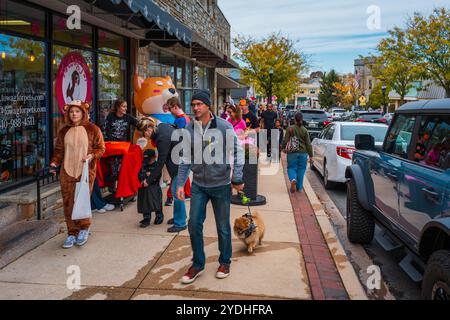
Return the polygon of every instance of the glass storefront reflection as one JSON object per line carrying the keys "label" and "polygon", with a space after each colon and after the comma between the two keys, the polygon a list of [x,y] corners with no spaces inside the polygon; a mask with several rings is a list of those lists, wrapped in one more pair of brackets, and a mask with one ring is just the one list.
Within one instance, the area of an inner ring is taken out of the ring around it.
{"label": "glass storefront reflection", "polygon": [[14,37],[0,34],[0,47],[2,52],[0,59],[0,134],[1,138],[0,145],[0,187],[28,177],[33,177],[35,170],[44,167],[46,162],[46,131],[47,127],[46,118],[46,108],[47,102],[45,80],[45,46],[43,42]]}
{"label": "glass storefront reflection", "polygon": [[98,95],[99,118],[97,122],[102,125],[111,109],[115,100],[119,98],[124,98],[125,74],[121,67],[121,58],[99,54],[98,63]]}

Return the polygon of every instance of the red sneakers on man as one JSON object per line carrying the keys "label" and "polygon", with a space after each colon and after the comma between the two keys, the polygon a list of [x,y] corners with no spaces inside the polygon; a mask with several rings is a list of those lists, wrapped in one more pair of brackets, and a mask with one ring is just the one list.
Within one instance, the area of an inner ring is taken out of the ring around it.
{"label": "red sneakers on man", "polygon": [[182,277],[181,282],[184,284],[189,284],[194,282],[198,276],[202,274],[204,270],[205,269],[198,270],[191,266],[186,274]]}
{"label": "red sneakers on man", "polygon": [[229,276],[230,272],[230,267],[227,265],[221,264],[218,269],[216,273],[216,278],[221,279],[223,279]]}

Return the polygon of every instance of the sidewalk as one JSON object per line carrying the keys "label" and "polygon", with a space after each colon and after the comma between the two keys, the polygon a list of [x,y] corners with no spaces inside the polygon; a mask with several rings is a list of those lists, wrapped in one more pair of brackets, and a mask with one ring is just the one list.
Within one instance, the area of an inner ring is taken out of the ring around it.
{"label": "sidewalk", "polygon": [[[204,230],[207,263],[204,274],[191,285],[182,285],[179,280],[191,264],[191,249],[187,230],[177,234],[166,233],[167,224],[140,229],[137,222],[142,218],[136,212],[136,203],[129,203],[123,212],[115,211],[104,214],[94,214],[91,237],[85,247],[63,250],[61,245],[65,238],[64,233],[59,235],[0,270],[0,299],[302,299],[336,299],[363,298],[363,294],[349,294],[343,280],[341,262],[345,264],[346,257],[332,249],[339,260],[333,259],[329,249],[332,237],[327,230],[325,241],[316,212],[320,204],[311,205],[305,192],[290,196],[287,191],[287,182],[281,168],[275,176],[259,176],[259,194],[266,196],[268,205],[251,208],[261,214],[266,224],[266,235],[262,247],[258,247],[252,254],[248,254],[244,245],[233,236],[233,254],[230,277],[222,280],[215,279],[218,255],[216,231],[210,204]],[[81,290],[73,291],[68,289],[66,283],[71,283],[72,271],[66,269],[72,265],[81,267]],[[232,205],[231,214],[232,224],[235,218],[245,213],[246,208]],[[165,207],[165,221],[171,218],[172,207]]]}

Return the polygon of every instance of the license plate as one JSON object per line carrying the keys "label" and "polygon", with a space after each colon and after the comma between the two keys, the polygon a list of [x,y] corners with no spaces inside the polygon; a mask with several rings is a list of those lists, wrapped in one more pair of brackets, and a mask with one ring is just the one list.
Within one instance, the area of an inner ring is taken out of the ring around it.
{"label": "license plate", "polygon": [[313,128],[317,128],[317,123],[309,123],[309,126]]}

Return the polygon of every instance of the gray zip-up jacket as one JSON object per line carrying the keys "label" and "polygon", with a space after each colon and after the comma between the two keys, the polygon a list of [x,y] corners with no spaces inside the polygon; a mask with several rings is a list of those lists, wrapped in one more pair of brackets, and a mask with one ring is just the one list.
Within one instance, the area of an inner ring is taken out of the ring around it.
{"label": "gray zip-up jacket", "polygon": [[[231,124],[223,119],[218,118],[211,113],[211,119],[204,129],[202,123],[195,120],[191,122],[186,126],[182,143],[188,151],[190,148],[190,153],[183,153],[178,170],[178,179],[177,187],[183,187],[189,175],[190,169],[193,173],[193,183],[203,187],[212,188],[231,184],[238,185],[243,184],[242,175],[243,177],[244,154],[243,148],[240,144]],[[233,171],[232,176],[230,162],[232,156],[233,162]]]}

